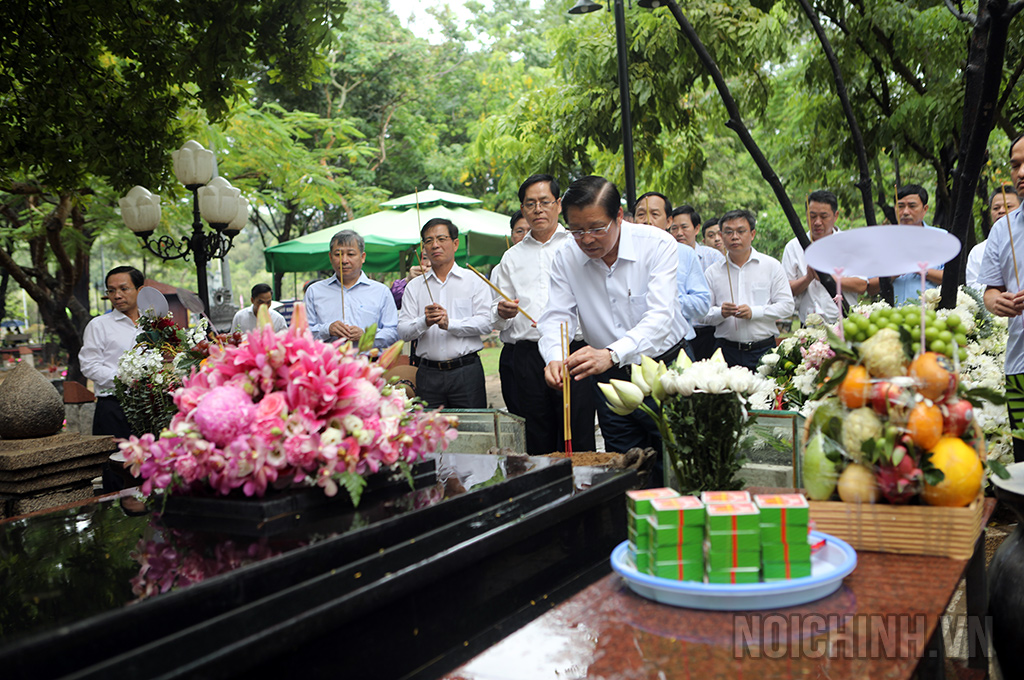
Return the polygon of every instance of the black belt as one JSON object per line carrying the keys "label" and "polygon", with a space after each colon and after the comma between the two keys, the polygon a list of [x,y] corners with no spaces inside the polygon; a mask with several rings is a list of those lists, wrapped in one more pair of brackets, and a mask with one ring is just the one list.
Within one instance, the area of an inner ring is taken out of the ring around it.
{"label": "black belt", "polygon": [[114,395],[102,395],[104,396],[99,396],[98,395],[97,400],[110,399],[116,400],[118,398]]}
{"label": "black belt", "polygon": [[473,352],[450,360],[438,361],[434,361],[423,358],[419,358],[419,366],[426,368],[444,371],[451,370],[465,366],[475,362],[481,361],[477,352]]}
{"label": "black belt", "polygon": [[720,338],[717,339],[719,346],[726,347],[742,351],[752,351],[775,347],[776,343],[774,336],[758,341],[743,343],[730,341]]}
{"label": "black belt", "polygon": [[655,363],[663,361],[667,363],[673,358],[672,355],[677,353],[682,350],[684,350],[687,345],[687,340],[683,337],[681,340],[661,355],[654,358]]}

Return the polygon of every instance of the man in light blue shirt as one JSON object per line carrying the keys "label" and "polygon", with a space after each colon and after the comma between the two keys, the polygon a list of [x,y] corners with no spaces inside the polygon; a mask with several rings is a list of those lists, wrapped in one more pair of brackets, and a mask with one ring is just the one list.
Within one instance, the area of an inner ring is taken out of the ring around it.
{"label": "man in light blue shirt", "polygon": [[335,275],[328,279],[314,283],[307,290],[304,298],[310,329],[316,338],[329,342],[344,339],[357,342],[367,327],[378,324],[373,347],[386,348],[398,340],[398,311],[391,292],[385,285],[368,278],[362,269],[366,257],[364,239],[353,230],[341,230],[333,236],[330,243],[329,256]]}
{"label": "man in light blue shirt", "polygon": [[[928,191],[919,185],[909,184],[902,187],[897,193],[896,214],[900,225],[919,226],[932,230],[937,228],[926,224],[924,219],[928,210]],[[922,293],[920,271],[914,271],[893,278],[895,305],[899,306],[908,300],[919,299]],[[942,284],[944,263],[927,269],[925,289],[936,288]],[[869,282],[868,293],[872,295],[877,294],[879,287],[879,278],[871,278]]]}

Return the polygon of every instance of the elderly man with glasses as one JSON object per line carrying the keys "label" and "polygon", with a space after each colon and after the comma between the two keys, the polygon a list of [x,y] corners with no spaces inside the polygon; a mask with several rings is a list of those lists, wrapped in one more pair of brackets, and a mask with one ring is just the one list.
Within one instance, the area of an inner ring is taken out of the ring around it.
{"label": "elderly man with glasses", "polygon": [[489,287],[475,275],[457,264],[453,258],[459,245],[458,229],[449,219],[435,218],[428,221],[421,230],[422,247],[432,265],[430,270],[409,282],[405,290],[398,322],[399,335],[406,341],[417,340],[418,367],[416,385],[417,395],[425,401],[429,408],[483,408],[487,406],[483,367],[478,353],[483,347],[481,336],[492,330],[491,313],[492,294]]}
{"label": "elderly man with glasses", "polygon": [[[625,417],[613,413],[597,391],[597,384],[614,378],[629,379],[630,368],[643,354],[670,364],[686,346],[687,325],[680,305],[677,277],[680,250],[674,239],[663,229],[624,222],[620,195],[615,185],[602,177],[588,176],[574,182],[561,199],[568,232],[577,243],[558,250],[551,266],[548,306],[538,323],[541,334],[540,351],[546,363],[545,379],[556,390],[561,384],[563,371],[568,371],[573,381],[589,381],[594,391],[602,434],[608,451],[625,452],[635,447],[660,449],[661,441],[655,424],[639,410]],[[572,352],[563,363],[559,332],[565,323],[573,336],[577,328],[577,318],[586,346]]]}

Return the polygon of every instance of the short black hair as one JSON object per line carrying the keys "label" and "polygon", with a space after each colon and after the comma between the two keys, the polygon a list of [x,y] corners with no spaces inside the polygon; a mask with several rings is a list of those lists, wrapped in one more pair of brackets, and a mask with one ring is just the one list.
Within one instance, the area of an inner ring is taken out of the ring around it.
{"label": "short black hair", "polygon": [[145,277],[143,273],[137,269],[131,266],[119,266],[110,270],[105,277],[104,283],[106,286],[110,276],[121,274],[128,274],[133,285],[137,289],[143,286],[145,281]]}
{"label": "short black hair", "polygon": [[995,197],[1004,193],[1018,197],[1018,202],[1020,202],[1019,196],[1017,195],[1016,188],[1012,185],[1008,183],[1004,183],[990,194],[988,201],[988,207],[991,208],[993,201]]}
{"label": "short black hair", "polygon": [[672,218],[679,215],[688,215],[694,227],[701,225],[701,218],[698,212],[692,206],[685,204],[672,210],[670,214]]}
{"label": "short black hair", "polygon": [[509,222],[510,230],[514,231],[516,223],[521,220],[525,219],[523,214],[521,210],[516,210],[512,215]]}
{"label": "short black hair", "polygon": [[703,222],[701,229],[702,237],[706,234],[706,232],[710,227],[718,225],[720,222],[719,218],[713,217]]}
{"label": "short black hair", "polygon": [[436,226],[443,225],[447,227],[449,237],[453,240],[458,239],[459,231],[452,221],[445,218],[432,218],[421,227],[420,236],[422,241],[426,232]]}
{"label": "short black hair", "polygon": [[641,204],[642,200],[649,197],[658,197],[662,199],[665,207],[666,215],[670,216],[673,212],[671,201],[662,193],[651,191],[653,192],[647,192],[638,197],[634,205],[634,211],[636,206]]}
{"label": "short black hair", "polygon": [[267,293],[272,293],[272,289],[271,286],[265,283],[257,283],[252,287],[251,292],[251,298],[255,298],[260,295]]}
{"label": "short black hair", "polygon": [[520,186],[518,192],[518,197],[521,203],[525,200],[525,194],[527,189],[534,184],[541,182],[548,182],[552,197],[558,198],[560,188],[557,180],[552,176],[548,174],[534,174],[527,178]]}
{"label": "short black hair", "polygon": [[604,178],[599,176],[590,175],[579,179],[571,183],[562,198],[562,208],[563,214],[567,214],[569,208],[584,209],[592,205],[599,205],[610,219],[614,219],[618,214],[621,207],[621,196],[615,184]]}
{"label": "short black hair", "polygon": [[1019,134],[1010,144],[1009,151],[1009,155],[1013,156],[1012,155],[1013,147],[1022,139],[1024,139],[1024,134]]}
{"label": "short black hair", "polygon": [[928,206],[928,193],[922,186],[914,184],[908,184],[901,187],[897,193],[897,199],[902,199],[912,195],[919,195],[923,205]]}
{"label": "short black hair", "polygon": [[753,212],[745,209],[739,209],[735,210],[731,210],[722,215],[718,222],[724,225],[725,222],[737,219],[744,219],[747,223],[752,232],[756,230],[756,217]]}
{"label": "short black hair", "polygon": [[838,200],[835,194],[828,190],[821,189],[810,193],[807,200],[808,206],[810,202],[814,202],[827,204],[831,207],[833,212],[838,212]]}

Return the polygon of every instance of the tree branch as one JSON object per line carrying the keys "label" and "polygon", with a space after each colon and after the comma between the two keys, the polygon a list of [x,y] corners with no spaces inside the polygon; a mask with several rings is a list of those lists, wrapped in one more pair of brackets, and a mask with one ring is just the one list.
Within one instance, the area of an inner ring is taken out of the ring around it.
{"label": "tree branch", "polygon": [[950,13],[957,19],[962,22],[968,23],[972,25],[976,24],[976,16],[971,13],[964,13],[953,5],[952,0],[944,0],[946,6]]}

